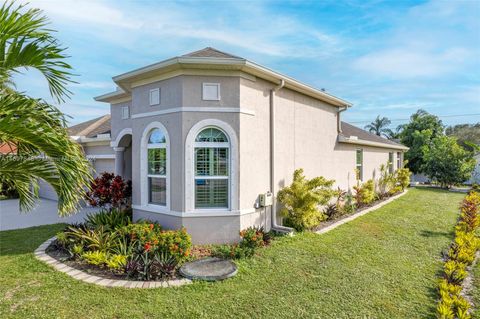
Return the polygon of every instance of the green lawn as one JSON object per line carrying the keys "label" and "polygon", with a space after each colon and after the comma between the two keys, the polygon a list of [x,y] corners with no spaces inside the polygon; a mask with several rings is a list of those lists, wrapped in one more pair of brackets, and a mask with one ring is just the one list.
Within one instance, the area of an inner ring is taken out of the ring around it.
{"label": "green lawn", "polygon": [[480,310],[478,306],[479,304],[480,306],[480,262],[477,262],[474,267],[473,270],[473,287],[471,291],[471,296],[472,294],[474,304],[477,305],[472,317],[476,319],[480,319]]}
{"label": "green lawn", "polygon": [[433,318],[436,304],[436,278],[442,266],[440,254],[451,241],[459,203],[464,195],[429,189],[412,189],[405,196],[378,210],[323,235],[301,234],[291,238],[282,238],[250,260],[239,262],[239,274],[234,278],[218,283],[199,282],[192,285],[176,288],[145,290],[109,289],[78,282],[35,259],[32,253],[35,248],[63,227],[59,225],[39,227],[24,230],[0,232],[0,318],[33,318],[113,318],[190,317],[221,318],[230,317],[253,318],[257,317],[286,318],[312,317],[329,318]]}

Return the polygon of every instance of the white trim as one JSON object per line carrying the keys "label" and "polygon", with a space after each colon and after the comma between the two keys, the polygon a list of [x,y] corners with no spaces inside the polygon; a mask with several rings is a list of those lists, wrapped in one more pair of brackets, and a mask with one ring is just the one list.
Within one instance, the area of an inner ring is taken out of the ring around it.
{"label": "white trim", "polygon": [[347,137],[340,135],[338,135],[338,141],[341,143],[345,143],[359,145],[372,146],[391,149],[404,150],[408,150],[409,148],[405,146],[401,145],[396,145],[371,141],[363,140],[356,138]]}
{"label": "white trim", "polygon": [[124,120],[129,119],[130,117],[130,109],[128,105],[126,106],[122,106],[121,109],[121,119]]}
{"label": "white trim", "polygon": [[[170,164],[171,160],[170,153],[170,138],[168,132],[166,128],[162,123],[158,122],[150,122],[145,128],[142,135],[140,147],[140,188],[141,200],[140,202],[142,207],[155,207],[156,212],[165,212],[170,210],[170,191],[171,187],[170,178]],[[166,152],[167,160],[166,175],[156,175],[156,177],[162,178],[166,178],[166,206],[157,205],[148,203],[148,165],[147,160],[148,140],[150,131],[156,128],[160,129],[164,133],[166,140]]]}
{"label": "white trim", "polygon": [[227,136],[230,142],[230,159],[229,168],[230,172],[229,176],[230,180],[229,195],[229,207],[228,211],[233,212],[238,210],[239,205],[238,182],[238,172],[239,168],[238,163],[239,159],[238,148],[238,141],[236,133],[230,125],[222,121],[215,119],[205,119],[195,124],[190,130],[186,138],[185,145],[185,211],[192,213],[209,213],[213,211],[209,209],[195,209],[194,172],[194,156],[195,140],[199,132],[207,127],[216,127],[223,131]]}
{"label": "white trim", "polygon": [[86,155],[87,159],[115,159],[115,155],[113,154],[94,154],[90,155]]}
{"label": "white trim", "polygon": [[110,146],[113,147],[117,147],[121,139],[126,135],[133,135],[132,133],[132,129],[130,128],[124,128],[118,133],[116,139],[110,143]]}
{"label": "white trim", "polygon": [[[171,216],[182,217],[182,218],[189,217],[232,217],[250,214],[258,212],[253,208],[232,211],[230,210],[221,209],[211,210],[199,210],[192,212],[183,212],[161,209],[161,206],[149,204],[145,205],[132,205],[132,208],[148,212]],[[258,213],[262,213],[259,210]]]}
{"label": "white trim", "polygon": [[[220,101],[221,99],[220,87],[220,83],[210,83],[204,82],[206,83],[202,83],[202,100],[207,101]],[[216,87],[217,91],[217,93],[215,97],[206,97],[205,90],[207,86]]]}
{"label": "white trim", "polygon": [[[152,106],[160,105],[161,97],[160,88],[149,89],[149,105]],[[155,95],[151,96],[153,95],[151,94],[157,94]],[[157,99],[157,101],[154,100]]]}
{"label": "white trim", "polygon": [[202,112],[237,113],[241,113],[254,116],[255,115],[255,111],[249,109],[234,107],[174,107],[156,111],[148,112],[133,114],[131,115],[131,119],[148,117],[157,115],[161,115],[180,112]]}

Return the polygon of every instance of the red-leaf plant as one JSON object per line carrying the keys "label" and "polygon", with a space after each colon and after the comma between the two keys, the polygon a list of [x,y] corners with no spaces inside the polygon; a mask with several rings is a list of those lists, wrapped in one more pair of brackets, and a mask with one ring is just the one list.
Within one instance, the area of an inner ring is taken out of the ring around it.
{"label": "red-leaf plant", "polygon": [[91,206],[111,209],[112,208],[124,208],[130,205],[132,191],[131,180],[126,181],[119,175],[116,176],[112,173],[104,172],[92,182],[91,189],[87,194],[86,199]]}

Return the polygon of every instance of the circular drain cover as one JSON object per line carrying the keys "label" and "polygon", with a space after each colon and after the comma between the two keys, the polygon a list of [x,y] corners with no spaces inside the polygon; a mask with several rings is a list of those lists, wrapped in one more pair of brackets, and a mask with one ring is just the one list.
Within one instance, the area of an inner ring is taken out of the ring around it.
{"label": "circular drain cover", "polygon": [[180,269],[180,274],[185,277],[189,279],[196,280],[215,281],[222,280],[232,277],[237,273],[237,268],[235,264],[231,261],[218,258],[207,258],[185,263]]}

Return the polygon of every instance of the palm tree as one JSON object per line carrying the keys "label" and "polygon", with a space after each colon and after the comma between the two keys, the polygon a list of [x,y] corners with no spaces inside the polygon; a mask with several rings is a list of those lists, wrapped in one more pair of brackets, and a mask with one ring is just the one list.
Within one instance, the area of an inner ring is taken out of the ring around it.
{"label": "palm tree", "polygon": [[16,91],[12,76],[24,69],[34,68],[41,72],[47,81],[52,98],[58,102],[64,101],[70,94],[66,86],[71,80],[71,66],[65,62],[65,50],[52,35],[53,31],[47,28],[48,21],[39,9],[26,9],[23,4],[15,7],[13,2],[6,2],[0,9],[0,144],[5,143],[16,146],[15,154],[0,155],[0,172],[1,182],[16,189],[19,194],[20,207],[22,211],[31,209],[38,197],[39,179],[43,179],[54,188],[58,196],[58,213],[64,215],[76,211],[91,181],[91,167],[78,144],[70,139],[67,129],[65,116],[54,106],[40,99],[35,99]]}
{"label": "palm tree", "polygon": [[391,121],[386,117],[382,117],[381,119],[379,114],[374,121],[367,125],[365,127],[366,130],[379,136],[383,136],[387,138],[391,138],[394,136],[394,132],[390,129],[388,127],[391,123]]}

